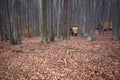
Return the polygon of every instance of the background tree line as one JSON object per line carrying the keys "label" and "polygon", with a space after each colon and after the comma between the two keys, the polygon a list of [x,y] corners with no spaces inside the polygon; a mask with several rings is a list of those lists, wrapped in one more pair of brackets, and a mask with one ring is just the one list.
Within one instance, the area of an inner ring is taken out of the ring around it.
{"label": "background tree line", "polygon": [[22,42],[21,41],[22,37],[32,37],[41,35],[42,41],[47,42],[57,40],[66,39],[70,39],[70,28],[73,26],[77,26],[78,28],[78,37],[80,38],[83,36],[87,36],[88,40],[92,40],[95,28],[96,28],[99,23],[105,24],[103,23],[108,22],[108,27],[109,29],[112,22],[113,32],[113,39],[118,40],[120,39],[120,26],[119,28],[120,22],[119,24],[120,18],[120,0],[0,0],[0,30],[1,38],[4,42],[5,41],[8,39],[10,39],[10,43],[14,44],[18,44]]}
{"label": "background tree line", "polygon": [[40,26],[39,21],[40,23],[39,18],[39,1],[37,0],[0,0],[0,34],[1,40],[6,41],[8,39],[10,39],[10,43],[13,44],[17,44],[21,43],[22,36],[23,37],[29,37],[36,36],[40,35]]}

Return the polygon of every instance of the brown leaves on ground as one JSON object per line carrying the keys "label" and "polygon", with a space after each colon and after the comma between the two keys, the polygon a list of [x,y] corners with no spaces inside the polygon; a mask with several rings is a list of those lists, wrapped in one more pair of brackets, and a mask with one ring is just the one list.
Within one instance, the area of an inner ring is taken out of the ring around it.
{"label": "brown leaves on ground", "polygon": [[111,35],[107,32],[106,32],[102,35],[96,35],[96,40],[91,42],[88,42],[86,38],[79,39],[75,37],[73,37],[69,40],[60,41],[56,42],[52,42],[48,44],[45,44],[41,43],[41,41],[39,37],[27,39],[28,38],[23,39],[23,44],[19,45],[11,45],[7,42],[0,42],[0,80],[93,80],[120,80],[120,41],[114,41],[110,39]]}

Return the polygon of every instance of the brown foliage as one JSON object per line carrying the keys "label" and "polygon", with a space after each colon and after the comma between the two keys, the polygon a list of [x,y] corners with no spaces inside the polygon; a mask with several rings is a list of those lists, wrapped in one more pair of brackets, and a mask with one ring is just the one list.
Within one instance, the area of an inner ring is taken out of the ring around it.
{"label": "brown foliage", "polygon": [[9,44],[4,42],[0,42],[0,79],[3,80],[87,80],[91,79],[100,80],[119,80],[120,78],[120,42],[118,41],[112,41],[110,38],[111,35],[107,32],[106,32],[102,35],[96,35],[96,42],[88,42],[85,38],[79,39],[73,36],[70,40],[66,40],[57,42],[52,42],[48,44],[41,43],[41,41],[38,37],[34,38],[26,39],[23,40],[23,44],[19,45],[15,45],[13,46]]}

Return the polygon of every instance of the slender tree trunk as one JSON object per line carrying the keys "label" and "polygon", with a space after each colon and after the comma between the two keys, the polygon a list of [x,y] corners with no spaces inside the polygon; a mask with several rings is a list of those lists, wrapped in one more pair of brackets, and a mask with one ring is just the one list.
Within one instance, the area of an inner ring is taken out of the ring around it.
{"label": "slender tree trunk", "polygon": [[42,20],[43,18],[42,22],[43,20],[42,24],[44,25],[41,26],[42,32],[43,36],[42,34],[42,41],[47,42],[48,41],[48,37],[47,26],[47,0],[42,0]]}
{"label": "slender tree trunk", "polygon": [[9,1],[8,0],[4,0],[6,1],[6,7],[8,20],[8,31],[10,38],[10,42],[12,45],[13,41],[13,34],[11,28],[12,23],[11,23],[10,19],[10,15],[9,12],[10,12],[8,8],[9,4],[8,6]]}
{"label": "slender tree trunk", "polygon": [[83,14],[82,10],[83,6],[82,8],[83,1],[82,0],[78,0],[78,38],[82,37],[82,28],[83,24],[82,26],[83,22],[83,21],[82,17],[83,16],[82,12]]}
{"label": "slender tree trunk", "polygon": [[61,27],[62,20],[61,16],[62,17],[63,4],[63,0],[54,0],[54,9],[56,21],[56,27],[57,25],[56,30],[57,39],[60,40],[61,39],[62,31],[62,27],[61,29],[62,25]]}
{"label": "slender tree trunk", "polygon": [[18,19],[17,15],[18,17],[17,12],[17,1],[16,0],[12,0],[12,15],[13,29],[13,40],[12,44],[19,44],[20,43],[18,29],[18,20],[17,17]]}
{"label": "slender tree trunk", "polygon": [[2,21],[3,19],[2,26],[2,34],[3,32],[2,36],[3,38],[2,39],[3,41],[7,41],[6,34],[7,34],[6,31],[7,33],[6,28],[6,8],[5,1],[3,1],[3,2],[2,6],[3,4],[2,8],[3,12],[2,10]]}
{"label": "slender tree trunk", "polygon": [[54,41],[54,37],[53,28],[53,4],[52,0],[48,0],[48,18],[47,16],[48,20],[48,26],[47,24],[48,28],[48,41]]}
{"label": "slender tree trunk", "polygon": [[26,10],[27,8],[26,12],[27,10],[27,23],[28,33],[28,37],[31,37],[30,30],[30,14],[29,10],[30,12],[29,7],[29,2],[30,4],[29,0],[26,2],[26,8],[27,6]]}
{"label": "slender tree trunk", "polygon": [[63,39],[67,39],[67,35],[68,25],[68,13],[67,15],[68,11],[68,0],[64,0],[63,11],[63,15],[62,13],[63,17],[62,15],[63,19],[62,17],[63,23],[62,24],[64,25],[62,26],[63,28]]}
{"label": "slender tree trunk", "polygon": [[120,4],[119,6],[120,2],[119,0],[116,0],[116,4],[115,2],[116,6],[115,9],[116,13],[115,11],[114,25],[113,38],[115,40],[119,40],[120,38],[120,21],[119,23],[120,19]]}

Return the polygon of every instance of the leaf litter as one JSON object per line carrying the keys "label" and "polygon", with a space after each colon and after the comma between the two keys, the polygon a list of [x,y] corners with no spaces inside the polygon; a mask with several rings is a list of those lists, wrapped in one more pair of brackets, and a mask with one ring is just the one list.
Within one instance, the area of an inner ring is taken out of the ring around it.
{"label": "leaf litter", "polygon": [[[26,38],[23,39],[23,43],[20,45],[10,45],[9,42],[0,42],[0,80],[90,80],[120,80],[120,41],[114,41],[110,39],[111,35],[106,32],[105,31],[104,35],[99,35],[95,36],[96,38],[96,42],[92,41],[93,42],[88,42],[86,38],[84,37],[80,39],[73,37],[69,40],[58,41],[49,43],[50,44],[45,44],[41,43],[41,39],[39,37],[31,38],[30,39]],[[104,36],[105,38],[102,37]]]}

